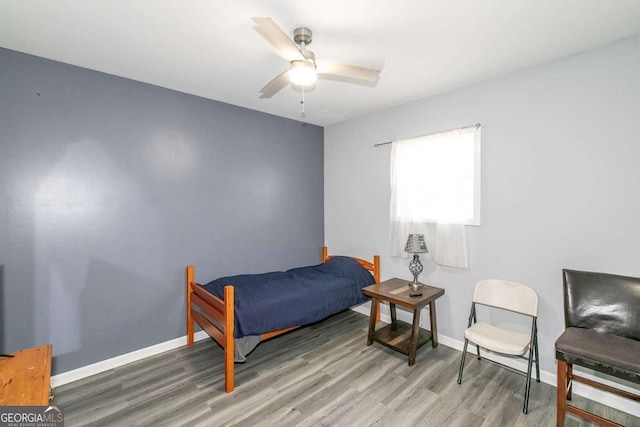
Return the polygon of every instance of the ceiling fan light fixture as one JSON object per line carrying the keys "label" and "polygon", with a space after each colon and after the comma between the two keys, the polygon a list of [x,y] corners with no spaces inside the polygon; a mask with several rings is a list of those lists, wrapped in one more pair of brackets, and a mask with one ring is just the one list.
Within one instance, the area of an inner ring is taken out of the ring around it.
{"label": "ceiling fan light fixture", "polygon": [[289,77],[292,84],[303,86],[308,86],[313,84],[317,81],[316,67],[313,61],[309,60],[295,60],[291,62],[291,67],[289,73]]}

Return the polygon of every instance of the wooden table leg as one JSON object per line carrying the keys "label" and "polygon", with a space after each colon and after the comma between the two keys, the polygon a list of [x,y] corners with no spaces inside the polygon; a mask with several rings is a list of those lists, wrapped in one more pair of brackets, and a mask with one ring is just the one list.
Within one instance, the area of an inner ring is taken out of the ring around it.
{"label": "wooden table leg", "polygon": [[419,334],[420,316],[420,309],[413,310],[413,320],[411,336],[411,340],[409,352],[409,359],[408,363],[411,367],[415,362]]}
{"label": "wooden table leg", "polygon": [[557,393],[556,400],[557,404],[556,425],[558,427],[563,427],[565,424],[566,411],[567,403],[567,366],[566,362],[557,359]]}
{"label": "wooden table leg", "polygon": [[371,300],[371,308],[369,322],[369,327],[367,341],[367,346],[370,346],[373,342],[373,337],[374,337],[376,321],[379,302],[377,299],[373,298]]}
{"label": "wooden table leg", "polygon": [[565,363],[566,367],[566,383],[567,391],[566,396],[567,396],[566,400],[572,401],[572,386],[573,384],[571,380],[573,376],[573,364],[571,363]]}
{"label": "wooden table leg", "polygon": [[436,309],[435,301],[431,301],[429,304],[430,319],[432,338],[432,347],[434,348],[438,346],[437,330]]}
{"label": "wooden table leg", "polygon": [[390,312],[391,318],[392,323],[396,322],[397,318],[396,311],[396,305],[393,303],[389,303],[390,308]]}

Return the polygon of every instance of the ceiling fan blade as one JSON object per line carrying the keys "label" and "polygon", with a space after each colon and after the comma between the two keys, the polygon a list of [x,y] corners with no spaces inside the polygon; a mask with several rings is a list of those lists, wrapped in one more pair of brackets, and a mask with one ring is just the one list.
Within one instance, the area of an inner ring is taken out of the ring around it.
{"label": "ceiling fan blade", "polygon": [[259,98],[270,98],[290,83],[289,72],[291,70],[287,70],[280,74],[268,83],[259,91],[261,94]]}
{"label": "ceiling fan blade", "polygon": [[379,79],[380,70],[370,69],[362,67],[351,65],[331,63],[319,63],[317,66],[317,71],[318,75],[322,75],[344,77],[349,79],[362,80],[369,82],[375,82]]}
{"label": "ceiling fan blade", "polygon": [[289,61],[298,60],[305,60],[304,56],[298,47],[271,18],[265,17],[252,17],[253,21],[257,24],[256,30],[275,48],[279,55]]}

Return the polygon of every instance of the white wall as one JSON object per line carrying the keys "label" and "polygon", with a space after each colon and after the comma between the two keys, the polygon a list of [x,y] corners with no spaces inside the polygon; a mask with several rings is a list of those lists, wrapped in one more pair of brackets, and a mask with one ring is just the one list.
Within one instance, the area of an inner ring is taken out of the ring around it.
{"label": "white wall", "polygon": [[460,270],[435,266],[429,258],[422,257],[425,270],[421,278],[445,289],[447,294],[437,302],[439,334],[462,341],[474,284],[482,278],[503,278],[530,284],[540,295],[539,332],[541,369],[555,373],[554,342],[564,329],[561,268],[607,272],[640,277],[640,188],[640,137],[638,132],[640,119],[640,35],[599,49],[479,84],[325,128],[325,242],[332,253],[352,254],[368,258],[375,253],[382,256],[382,278],[409,277],[408,260],[389,258],[389,145],[375,148],[375,143],[436,132],[480,122],[482,126],[482,226],[468,228],[470,269]]}

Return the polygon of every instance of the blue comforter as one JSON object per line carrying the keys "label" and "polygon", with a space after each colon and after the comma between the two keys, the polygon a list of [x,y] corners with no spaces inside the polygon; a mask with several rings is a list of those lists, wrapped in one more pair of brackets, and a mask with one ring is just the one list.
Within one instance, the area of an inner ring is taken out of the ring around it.
{"label": "blue comforter", "polygon": [[235,297],[235,338],[255,335],[316,322],[366,300],[360,289],[374,283],[373,276],[356,261],[347,257],[334,257],[323,264],[293,269],[287,271],[225,277],[213,281],[204,286],[207,290],[220,298],[224,296],[224,286],[233,284]]}

